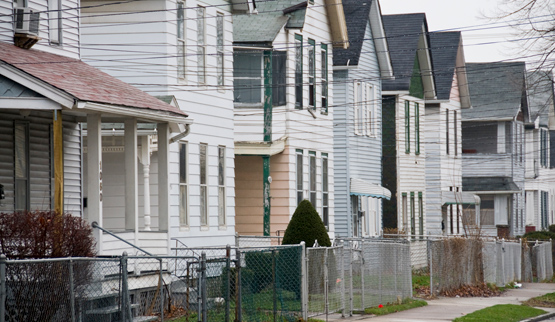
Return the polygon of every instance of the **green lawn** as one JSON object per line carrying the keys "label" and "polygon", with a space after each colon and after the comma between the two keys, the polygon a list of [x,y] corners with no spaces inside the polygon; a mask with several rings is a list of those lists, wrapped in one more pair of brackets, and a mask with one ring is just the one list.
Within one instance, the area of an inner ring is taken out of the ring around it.
{"label": "green lawn", "polygon": [[502,305],[496,305],[476,311],[467,315],[454,319],[453,322],[481,322],[485,321],[492,322],[516,322],[546,313],[546,311],[539,309],[523,305],[504,304]]}
{"label": "green lawn", "polygon": [[369,314],[380,315],[384,315],[397,312],[428,305],[426,301],[415,299],[404,299],[401,304],[396,304],[398,303],[393,304],[387,303],[381,308],[377,307],[373,307],[365,309],[364,313]]}
{"label": "green lawn", "polygon": [[555,293],[549,293],[544,295],[529,299],[528,301],[524,302],[524,304],[533,307],[540,307],[555,308]]}

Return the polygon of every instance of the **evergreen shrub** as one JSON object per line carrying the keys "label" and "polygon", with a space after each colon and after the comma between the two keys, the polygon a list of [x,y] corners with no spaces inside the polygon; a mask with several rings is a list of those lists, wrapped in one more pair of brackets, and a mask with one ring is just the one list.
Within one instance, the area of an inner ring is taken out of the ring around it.
{"label": "evergreen shrub", "polygon": [[298,244],[302,241],[305,241],[307,247],[312,247],[317,240],[319,245],[325,247],[330,247],[331,244],[325,225],[309,200],[303,200],[298,206],[291,219],[285,232],[282,244]]}

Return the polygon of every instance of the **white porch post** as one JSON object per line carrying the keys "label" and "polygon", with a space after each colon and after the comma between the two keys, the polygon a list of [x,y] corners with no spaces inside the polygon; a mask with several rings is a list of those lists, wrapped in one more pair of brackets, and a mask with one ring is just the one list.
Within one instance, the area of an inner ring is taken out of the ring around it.
{"label": "white porch post", "polygon": [[169,196],[170,192],[169,177],[169,127],[168,123],[157,123],[158,143],[158,191],[159,209],[158,213],[159,219],[159,231],[167,230],[169,234]]}
{"label": "white porch post", "polygon": [[[101,116],[98,114],[89,114],[87,117],[87,147],[88,151],[87,156],[88,165],[87,172],[88,183],[87,181],[88,197],[88,220],[91,223],[96,221],[101,228],[103,226],[102,201],[102,152],[101,129]],[[102,238],[102,232],[98,229],[94,229],[93,232],[97,245],[98,254],[101,254],[103,249]]]}
{"label": "white porch post", "polygon": [[126,230],[133,230],[135,234],[135,242],[137,245],[138,239],[138,178],[137,155],[137,119],[126,119],[124,122],[124,149],[125,171],[125,224]]}
{"label": "white porch post", "polygon": [[143,167],[143,182],[144,190],[143,194],[144,212],[144,231],[151,231],[151,212],[149,179],[150,175],[150,136],[142,136],[141,139],[141,153],[140,160]]}

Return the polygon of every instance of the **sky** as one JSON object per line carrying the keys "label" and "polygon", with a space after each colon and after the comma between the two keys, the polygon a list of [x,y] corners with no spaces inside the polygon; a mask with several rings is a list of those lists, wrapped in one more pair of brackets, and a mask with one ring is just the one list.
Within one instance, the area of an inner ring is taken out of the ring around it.
{"label": "sky", "polygon": [[504,25],[483,17],[497,13],[503,0],[466,0],[462,1],[446,0],[380,0],[382,14],[418,13],[423,11],[426,15],[429,31],[445,31],[458,30],[462,31],[465,56],[466,62],[490,62],[506,60],[519,60],[524,54],[519,51],[516,43],[508,41],[515,38],[512,29],[504,27]]}

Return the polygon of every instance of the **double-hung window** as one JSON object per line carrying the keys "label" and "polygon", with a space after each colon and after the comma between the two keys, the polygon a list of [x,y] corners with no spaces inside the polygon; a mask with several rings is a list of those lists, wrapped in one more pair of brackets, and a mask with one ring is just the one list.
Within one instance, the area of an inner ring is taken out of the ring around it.
{"label": "double-hung window", "polygon": [[363,113],[363,83],[357,80],[354,84],[354,95],[355,99],[354,106],[354,117],[355,135],[363,135],[364,130],[363,121],[364,118]]}
{"label": "double-hung window", "polygon": [[302,35],[295,34],[295,109],[303,109],[303,40]]}
{"label": "double-hung window", "polygon": [[180,143],[179,148],[179,204],[180,210],[179,214],[180,222],[180,226],[189,226],[188,200],[188,147],[187,143]]}
{"label": "double-hung window", "polygon": [[315,209],[317,206],[316,201],[317,203],[317,198],[316,185],[317,187],[316,174],[317,170],[316,169],[316,152],[314,151],[309,151],[309,188],[310,192],[309,195],[310,201]]}
{"label": "double-hung window", "polygon": [[407,99],[407,101],[405,101],[405,153],[410,153],[410,103]]}
{"label": "double-hung window", "polygon": [[29,123],[14,123],[14,133],[15,141],[14,139],[15,183],[14,191],[15,203],[15,211],[21,211],[30,210],[30,180],[29,157]]}
{"label": "double-hung window", "polygon": [[300,204],[303,199],[303,150],[301,149],[297,149],[296,152],[296,180],[297,200],[297,204]]}
{"label": "double-hung window", "polygon": [[373,136],[375,135],[375,112],[374,89],[373,85],[363,82],[355,81],[354,86],[354,95],[355,99],[354,106],[354,113],[355,133],[356,135]]}
{"label": "double-hung window", "polygon": [[321,44],[321,114],[328,114],[328,49],[327,44]]}
{"label": "double-hung window", "polygon": [[365,89],[366,89],[365,96],[364,101],[365,99],[365,125],[364,127],[366,131],[367,136],[376,136],[375,111],[375,102],[374,87],[370,84],[366,84]]}
{"label": "double-hung window", "polygon": [[179,1],[177,4],[177,67],[177,74],[178,78],[183,79],[187,78],[186,77],[186,22],[185,2]]}
{"label": "double-hung window", "polygon": [[273,51],[272,56],[272,102],[273,106],[281,106],[286,104],[286,69],[287,51]]}
{"label": "double-hung window", "polygon": [[446,129],[446,154],[449,155],[450,153],[450,128],[449,115],[450,111],[446,109],[445,113],[446,117],[446,121],[445,125]]}
{"label": "double-hung window", "polygon": [[219,226],[226,226],[226,197],[225,188],[226,190],[225,183],[225,146],[219,146],[218,149],[218,222]]}
{"label": "double-hung window", "polygon": [[199,154],[200,176],[200,222],[201,226],[208,226],[208,185],[207,152],[208,144],[201,143],[199,146]]}
{"label": "double-hung window", "polygon": [[308,81],[309,81],[308,85],[309,93],[309,102],[308,104],[310,109],[315,110],[316,108],[316,86],[315,82],[316,70],[316,42],[312,39],[308,39],[308,67],[309,71],[308,72]]}
{"label": "double-hung window", "polygon": [[414,103],[415,117],[415,154],[420,154],[420,126],[419,103]]}
{"label": "double-hung window", "polygon": [[261,51],[234,51],[234,100],[236,103],[247,104],[255,104],[259,105],[262,103],[263,81],[262,66],[263,60]]}
{"label": "double-hung window", "polygon": [[198,82],[202,84],[206,83],[206,21],[206,8],[199,6],[197,9],[197,46]]}
{"label": "double-hung window", "polygon": [[544,129],[540,129],[540,163],[542,167],[547,167],[548,163],[548,135],[546,130]]}
{"label": "double-hung window", "polygon": [[453,112],[453,120],[454,124],[453,128],[454,128],[453,134],[454,138],[454,153],[456,157],[458,154],[458,133],[457,116],[457,112],[455,109]]}
{"label": "double-hung window", "polygon": [[217,13],[216,20],[217,37],[216,41],[217,59],[217,86],[224,86],[224,15],[221,13]]}
{"label": "double-hung window", "polygon": [[325,226],[329,229],[329,190],[328,183],[329,185],[328,157],[328,153],[322,153],[322,219]]}

